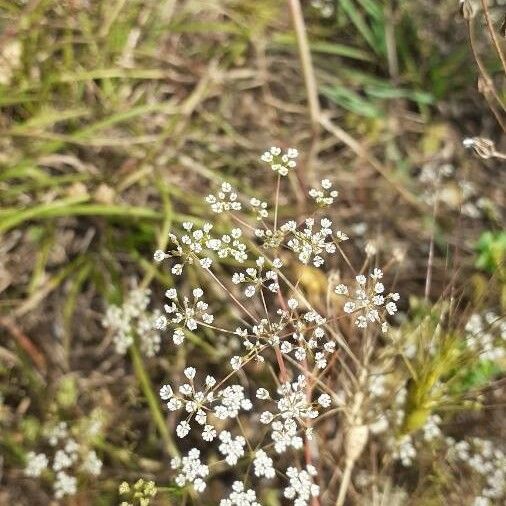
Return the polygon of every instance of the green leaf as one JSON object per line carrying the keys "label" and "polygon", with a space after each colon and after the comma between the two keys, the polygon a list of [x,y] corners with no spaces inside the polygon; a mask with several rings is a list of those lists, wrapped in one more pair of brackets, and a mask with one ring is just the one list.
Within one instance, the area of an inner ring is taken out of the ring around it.
{"label": "green leaf", "polygon": [[321,89],[322,93],[335,103],[343,108],[362,116],[370,118],[378,118],[382,116],[382,111],[372,103],[370,101],[349,89],[341,86],[334,86],[332,87],[325,87]]}

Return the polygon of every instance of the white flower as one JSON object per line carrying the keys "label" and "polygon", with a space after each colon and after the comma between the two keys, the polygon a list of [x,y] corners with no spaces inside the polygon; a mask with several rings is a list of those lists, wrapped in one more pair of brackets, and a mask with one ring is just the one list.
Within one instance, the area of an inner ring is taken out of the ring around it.
{"label": "white flower", "polygon": [[277,420],[272,423],[272,432],[271,436],[274,443],[275,451],[280,454],[285,452],[288,447],[292,447],[295,449],[299,449],[303,447],[303,441],[301,437],[297,435],[297,423],[292,419],[287,419],[283,422]]}
{"label": "white flower", "polygon": [[67,495],[74,495],[77,490],[77,479],[63,471],[56,472],[56,479],[53,485],[54,492],[55,498],[60,499]]}
{"label": "white flower", "polygon": [[103,464],[102,462],[98,457],[94,450],[88,452],[82,464],[82,470],[93,476],[98,476],[101,472]]}
{"label": "white flower", "polygon": [[372,273],[371,276],[372,279],[377,280],[382,278],[383,277],[383,273],[381,269],[377,268],[375,268]]}
{"label": "white flower", "polygon": [[173,340],[175,344],[180,344],[184,339],[184,334],[182,329],[182,325],[194,332],[199,325],[210,324],[214,321],[214,316],[208,312],[208,304],[201,299],[203,292],[201,288],[196,288],[192,290],[193,298],[192,302],[188,297],[183,297],[181,301],[177,296],[175,298],[173,293],[168,291],[169,293],[170,304],[165,304],[164,308],[166,313],[170,316],[170,322],[178,326],[173,336]]}
{"label": "white flower", "polygon": [[343,308],[345,313],[352,313],[355,309],[355,303],[350,301],[349,301],[345,303]]}
{"label": "white flower", "polygon": [[183,438],[187,436],[190,431],[190,426],[188,422],[186,421],[182,421],[177,425],[176,429],[176,433],[179,438]]}
{"label": "white flower", "polygon": [[172,338],[173,341],[176,346],[177,344],[177,346],[182,344],[185,338],[185,336],[184,332],[181,328],[177,328],[174,332]]}
{"label": "white flower", "polygon": [[256,392],[256,397],[259,399],[266,400],[270,398],[270,395],[268,391],[264,388],[258,388]]}
{"label": "white flower", "polygon": [[171,269],[171,273],[175,275],[181,275],[183,271],[183,264],[177,263],[178,264],[174,264]]}
{"label": "white flower", "polygon": [[297,300],[293,298],[289,298],[287,302],[288,307],[293,310],[297,308],[298,306],[299,305]]}
{"label": "white flower", "polygon": [[201,267],[205,269],[209,269],[210,268],[212,264],[212,260],[208,257],[203,257],[205,258],[200,259],[200,263]]}
{"label": "white flower", "polygon": [[233,370],[239,370],[241,367],[242,362],[242,358],[239,356],[235,356],[231,358],[230,363],[231,365]]}
{"label": "white flower", "polygon": [[326,207],[330,206],[338,195],[338,190],[331,190],[332,184],[329,179],[325,179],[321,181],[321,188],[314,188],[310,189],[309,194],[315,201],[318,206],[322,207]]}
{"label": "white flower", "polygon": [[318,398],[318,402],[322,407],[326,408],[330,406],[331,404],[331,398],[329,394],[323,393]]}
{"label": "white flower", "polygon": [[281,259],[277,258],[275,258],[272,263],[275,268],[279,269],[283,267],[283,263]]}
{"label": "white flower", "polygon": [[319,486],[313,483],[313,477],[316,476],[316,470],[313,465],[308,465],[305,470],[299,470],[294,467],[289,467],[286,472],[289,479],[289,486],[284,491],[284,496],[289,499],[295,499],[294,503],[298,506],[304,506],[309,504],[311,497],[317,497],[319,494]]}
{"label": "white flower", "polygon": [[102,322],[105,327],[111,330],[116,352],[119,354],[125,354],[128,349],[134,342],[134,334],[140,338],[141,350],[146,356],[154,356],[159,350],[159,346],[161,339],[156,330],[163,329],[167,324],[166,320],[160,316],[158,312],[153,313],[147,312],[150,296],[150,290],[146,289],[135,288],[129,292],[121,306],[110,305],[107,309],[106,314]]}
{"label": "white flower", "polygon": [[219,436],[221,443],[219,446],[219,450],[221,454],[225,456],[225,459],[228,464],[232,466],[236,464],[239,458],[244,455],[244,447],[246,443],[244,436],[238,436],[233,438],[229,431],[222,431]]}
{"label": "white flower", "polygon": [[400,438],[394,451],[393,455],[395,459],[400,460],[403,466],[408,467],[412,464],[413,460],[416,456],[416,450],[409,435],[405,435]]}
{"label": "white flower", "polygon": [[385,308],[388,313],[388,314],[393,315],[397,312],[397,307],[395,303],[394,302],[390,302],[385,305]]}
{"label": "white flower", "polygon": [[435,439],[439,438],[442,434],[441,430],[439,426],[442,422],[441,418],[437,415],[432,415],[428,417],[428,419],[423,427],[423,431],[424,435],[423,436],[425,441],[432,441]]}
{"label": "white flower", "polygon": [[188,367],[184,369],[184,374],[188,379],[193,380],[195,376],[196,372],[196,369],[193,367]]}
{"label": "white flower", "polygon": [[217,434],[217,432],[215,428],[211,425],[205,425],[202,434],[203,439],[208,442],[210,442],[214,440]]}
{"label": "white flower", "polygon": [[203,464],[200,459],[200,451],[193,447],[188,453],[188,455],[181,458],[175,458],[171,460],[171,467],[178,470],[179,474],[176,476],[175,481],[178,486],[183,487],[188,483],[192,483],[194,488],[197,492],[201,492],[206,488],[206,484],[204,480],[209,474],[208,466]]}
{"label": "white flower", "polygon": [[339,295],[344,295],[348,294],[348,289],[344,284],[340,284],[335,287],[335,293]]}
{"label": "white flower", "polygon": [[165,330],[167,326],[168,322],[167,318],[163,315],[162,315],[155,319],[154,324],[154,328],[158,330]]}
{"label": "white flower", "polygon": [[229,496],[229,497],[220,501],[220,506],[262,506],[257,502],[256,493],[250,489],[246,490],[243,483],[239,481],[235,481],[232,486],[232,491]]}
{"label": "white flower", "polygon": [[253,407],[251,402],[244,394],[244,388],[240,385],[229,385],[219,393],[220,404],[216,406],[214,412],[217,417],[222,420],[229,418],[234,418],[238,416],[240,408],[248,412]]}
{"label": "white flower", "polygon": [[268,151],[264,152],[260,158],[260,160],[270,165],[272,170],[282,176],[286,176],[290,170],[293,170],[296,166],[295,160],[298,156],[298,151],[294,148],[289,148],[283,155],[280,147],[271,147]]}
{"label": "white flower", "polygon": [[325,262],[321,254],[326,253],[331,254],[336,252],[336,247],[334,243],[331,239],[332,233],[330,226],[332,225],[331,221],[326,218],[320,219],[320,229],[315,231],[315,221],[312,217],[305,220],[305,227],[302,231],[297,229],[297,224],[291,220],[281,226],[281,231],[292,236],[288,241],[287,246],[293,251],[298,254],[298,258],[302,263],[307,264],[311,262],[317,267],[321,266]]}
{"label": "white flower", "polygon": [[374,289],[375,293],[380,294],[384,292],[385,288],[382,282],[377,282],[374,287]]}
{"label": "white flower", "polygon": [[388,325],[385,320],[386,314],[393,315],[397,312],[397,306],[394,301],[398,301],[400,297],[398,293],[385,293],[385,288],[384,283],[377,281],[383,277],[382,269],[376,268],[367,277],[363,274],[356,276],[356,288],[353,294],[343,283],[339,285],[334,289],[337,294],[346,296],[347,300],[343,307],[344,312],[349,314],[352,313],[356,314],[355,325],[359,328],[366,328],[373,323],[379,326],[382,332],[388,331]]}
{"label": "white flower", "polygon": [[266,454],[264,450],[258,450],[255,455],[254,461],[253,462],[254,466],[254,470],[255,476],[259,477],[263,476],[270,479],[275,477],[275,470],[273,466],[273,460]]}
{"label": "white flower", "polygon": [[27,463],[24,472],[25,475],[31,477],[39,477],[44,470],[48,467],[48,459],[46,455],[42,453],[36,453],[31,451],[27,453],[26,458]]}
{"label": "white flower", "polygon": [[212,387],[216,384],[216,380],[213,376],[209,375],[207,375],[205,379],[205,383],[207,387],[211,388]]}
{"label": "white flower", "polygon": [[216,195],[211,194],[207,196],[205,200],[211,207],[212,211],[218,214],[229,211],[238,211],[242,209],[241,203],[237,200],[238,196],[231,186],[228,182],[223,182],[220,189]]}
{"label": "white flower", "polygon": [[166,258],[168,258],[168,256],[164,251],[160,250],[156,250],[154,253],[153,257],[156,262],[161,262]]}
{"label": "white flower", "polygon": [[248,285],[250,286],[247,286],[244,292],[247,298],[248,297],[252,297],[255,293],[255,287],[252,285]]}
{"label": "white flower", "polygon": [[169,400],[174,394],[173,395],[173,390],[171,386],[167,384],[168,385],[163,385],[160,389],[159,394],[161,399],[164,400]]}
{"label": "white flower", "polygon": [[53,461],[53,470],[58,471],[71,467],[74,462],[74,458],[63,450],[59,449],[55,454]]}
{"label": "white flower", "polygon": [[51,446],[56,446],[59,441],[64,438],[68,436],[68,430],[66,422],[60,422],[49,430],[47,435],[48,437],[48,441]]}
{"label": "white flower", "polygon": [[167,298],[175,300],[176,298],[177,300],[177,292],[175,288],[171,288],[167,290],[166,289],[165,295]]}

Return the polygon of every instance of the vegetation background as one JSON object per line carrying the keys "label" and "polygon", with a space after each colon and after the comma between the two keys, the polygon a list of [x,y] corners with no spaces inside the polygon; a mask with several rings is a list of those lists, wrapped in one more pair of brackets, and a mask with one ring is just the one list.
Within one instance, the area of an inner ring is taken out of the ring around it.
{"label": "vegetation background", "polygon": [[[272,198],[272,178],[258,165],[258,157],[269,145],[295,146],[303,158],[289,194],[283,196],[286,206],[299,206],[301,192],[325,176],[331,178],[340,192],[337,218],[358,237],[351,254],[362,249],[361,235],[376,238],[382,251],[395,251],[404,258],[398,281],[414,309],[439,300],[455,287],[463,319],[470,308],[496,307],[500,314],[505,305],[504,160],[481,158],[461,145],[464,138],[477,136],[494,140],[498,151],[505,148],[505,136],[477,86],[478,72],[457,0],[352,0],[301,2],[311,54],[321,118],[308,105],[308,89],[289,2],[274,0],[0,0],[0,505],[52,504],[50,485],[23,476],[26,453],[37,446],[43,424],[60,419],[75,424],[91,415],[100,417],[104,428],[93,444],[105,463],[100,478],[84,484],[67,505],[117,504],[118,483],[143,477],[168,484],[170,471],[163,443],[174,426],[150,395],[163,380],[183,367],[186,352],[164,353],[139,365],[137,356],[117,356],[101,323],[107,304],[119,302],[134,280],[144,280],[159,295],[173,280],[152,262],[152,252],[165,244],[170,227],[190,217],[209,217],[203,197],[223,179],[255,197]],[[505,370],[485,371],[471,386],[480,390],[490,409],[462,412],[449,423],[449,432],[504,437]],[[481,19],[477,21],[475,49],[494,80],[501,98],[506,99],[505,81]],[[412,488],[409,504],[446,504],[422,477],[429,469],[393,477]],[[439,186],[440,204],[435,215],[432,197],[434,190],[421,174],[447,166],[453,171]],[[221,363],[209,334],[189,352],[210,363]],[[307,272],[307,288],[315,298],[322,295],[318,277]],[[498,31],[504,11],[503,1],[490,2]],[[178,504],[178,500],[159,493],[158,504]],[[431,282],[427,284],[427,261],[432,244]],[[471,183],[472,192],[462,191],[462,182]]]}

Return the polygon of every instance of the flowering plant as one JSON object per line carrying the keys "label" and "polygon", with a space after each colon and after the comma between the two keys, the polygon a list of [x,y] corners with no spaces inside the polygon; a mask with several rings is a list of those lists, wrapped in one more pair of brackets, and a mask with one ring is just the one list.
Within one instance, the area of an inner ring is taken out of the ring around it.
{"label": "flowering plant", "polygon": [[[351,265],[342,247],[349,235],[334,226],[330,218],[321,214],[339,196],[329,179],[322,180],[320,188],[313,188],[308,192],[313,208],[305,219],[280,218],[280,189],[284,181],[297,167],[298,150],[272,147],[260,157],[277,176],[276,195],[272,211],[261,199],[242,196],[227,182],[206,198],[212,213],[224,216],[220,224],[230,228],[223,233],[213,224],[182,223],[182,234],[170,233],[170,248],[154,252],[156,262],[170,261],[170,272],[181,277],[189,266],[197,266],[234,305],[233,318],[215,316],[202,287],[192,287],[188,296],[181,282],[166,291],[165,312],[156,319],[155,326],[159,332],[170,331],[175,346],[183,345],[187,334],[205,328],[226,337],[229,350],[235,350],[229,358],[229,370],[220,379],[189,364],[184,371],[185,381],[180,384],[168,383],[160,387],[160,396],[169,411],[179,413],[176,434],[178,438],[191,440],[191,448],[171,462],[178,486],[191,487],[200,494],[213,478],[231,467],[236,477],[228,496],[221,500],[221,505],[258,504],[258,491],[275,483],[282,487],[282,494],[296,505],[317,504],[321,489],[316,465],[326,466],[320,458],[318,427],[328,419],[344,415],[340,420],[347,428],[347,458],[352,463],[359,457],[369,435],[363,411],[363,386],[368,380],[368,365],[373,340],[388,332],[388,320],[397,313],[398,292],[387,292],[383,283],[384,271],[373,262],[373,256],[368,253],[362,267],[353,272],[356,286],[328,281],[326,308],[310,302],[299,279],[293,279],[292,262],[299,262],[307,269],[329,270]],[[352,374],[352,367],[361,370],[356,392],[351,388],[346,394],[355,400],[351,411],[343,400],[345,393],[337,388],[340,375]],[[366,354],[362,357],[350,345],[339,324],[346,318],[359,334]],[[231,259],[245,268],[227,274],[214,271],[217,260]],[[343,501],[347,485],[344,481],[338,501]]]}

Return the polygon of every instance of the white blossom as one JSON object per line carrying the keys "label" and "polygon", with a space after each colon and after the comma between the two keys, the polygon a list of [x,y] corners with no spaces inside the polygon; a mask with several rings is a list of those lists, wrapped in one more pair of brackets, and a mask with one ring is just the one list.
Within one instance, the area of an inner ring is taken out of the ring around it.
{"label": "white blossom", "polygon": [[249,489],[245,489],[244,484],[239,481],[235,481],[232,486],[232,491],[227,499],[222,499],[219,504],[222,506],[261,506],[259,502],[257,502],[256,494],[253,490]]}
{"label": "white blossom", "polygon": [[236,464],[239,458],[241,458],[244,454],[244,447],[246,443],[244,436],[238,436],[234,438],[231,433],[225,430],[220,433],[218,437],[221,442],[219,446],[219,450],[221,454],[225,456],[225,460],[228,464],[232,466]]}
{"label": "white blossom", "polygon": [[39,477],[44,470],[47,469],[49,462],[47,456],[43,453],[36,453],[31,451],[27,453],[26,458],[27,463],[24,470],[24,475],[31,477]]}
{"label": "white blossom", "polygon": [[268,164],[269,164],[272,170],[282,176],[287,176],[289,172],[296,167],[296,160],[298,156],[298,151],[294,148],[288,148],[286,152],[283,154],[281,148],[277,147],[271,147],[268,151],[264,152],[260,160]]}
{"label": "white blossom", "polygon": [[173,458],[171,461],[171,467],[179,472],[174,480],[178,486],[183,487],[188,483],[193,484],[193,488],[198,492],[202,492],[206,489],[206,484],[205,480],[209,474],[209,470],[208,466],[202,463],[200,459],[200,450],[193,448],[189,450],[187,455],[180,458]]}
{"label": "white blossom", "polygon": [[312,497],[317,497],[319,494],[319,487],[313,482],[313,478],[317,475],[316,470],[313,465],[309,465],[303,470],[299,470],[294,467],[289,467],[286,472],[289,479],[289,486],[284,489],[284,497],[294,500],[294,506],[305,506],[309,504]]}
{"label": "white blossom", "polygon": [[56,473],[56,479],[53,486],[55,498],[60,499],[67,495],[74,495],[77,490],[77,478],[69,475],[64,471],[60,471]]}
{"label": "white blossom", "polygon": [[268,456],[264,450],[257,450],[253,463],[254,465],[254,472],[256,477],[275,478],[275,470],[273,466],[273,460]]}

